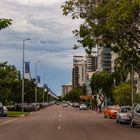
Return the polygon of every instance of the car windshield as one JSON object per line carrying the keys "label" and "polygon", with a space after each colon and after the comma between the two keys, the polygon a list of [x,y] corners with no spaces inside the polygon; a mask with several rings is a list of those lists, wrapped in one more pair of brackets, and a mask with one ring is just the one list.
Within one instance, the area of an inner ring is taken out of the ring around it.
{"label": "car windshield", "polygon": [[117,106],[110,106],[109,109],[112,110],[116,110],[116,111],[120,108]]}
{"label": "car windshield", "polygon": [[130,108],[121,108],[121,113],[126,113],[132,109]]}
{"label": "car windshield", "polygon": [[85,106],[85,104],[81,104],[81,106]]}

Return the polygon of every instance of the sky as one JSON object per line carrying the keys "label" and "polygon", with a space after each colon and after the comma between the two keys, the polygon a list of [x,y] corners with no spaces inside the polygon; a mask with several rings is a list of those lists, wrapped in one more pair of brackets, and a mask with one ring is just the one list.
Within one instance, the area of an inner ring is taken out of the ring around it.
{"label": "sky", "polygon": [[12,25],[7,28],[0,31],[0,63],[7,61],[11,65],[15,65],[18,70],[22,71],[22,62],[23,44],[23,40],[28,38],[32,39],[25,42],[25,61],[30,62],[30,65],[32,78],[35,77],[35,73],[36,69],[35,64],[38,60],[37,67],[37,75],[41,76],[41,84],[46,83],[51,90],[57,95],[61,95],[62,90],[60,85],[66,84],[72,81],[72,71],[73,55],[84,55],[84,49],[73,50],[73,47],[76,42],[76,39],[72,33],[73,29],[78,29],[80,22],[79,20],[72,20],[70,16],[63,16],[63,13],[61,7],[65,0],[0,0],[0,18],[12,18]]}

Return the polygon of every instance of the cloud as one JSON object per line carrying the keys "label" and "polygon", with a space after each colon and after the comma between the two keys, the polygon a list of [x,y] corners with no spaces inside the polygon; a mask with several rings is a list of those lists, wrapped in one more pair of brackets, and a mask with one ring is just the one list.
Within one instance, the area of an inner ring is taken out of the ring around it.
{"label": "cloud", "polygon": [[[17,68],[21,70],[22,66],[22,55],[23,39],[30,38],[32,39],[30,41],[26,41],[25,52],[25,57],[27,61],[31,61],[32,65],[32,71],[34,71],[34,65],[35,61],[40,60],[40,65],[42,72],[46,69],[52,74],[51,71],[56,72],[61,77],[63,73],[67,72],[70,74],[72,67],[72,60],[75,53],[83,54],[83,50],[78,50],[76,51],[72,49],[76,40],[71,31],[79,27],[80,21],[76,21],[71,19],[71,17],[66,17],[62,15],[62,9],[59,8],[65,0],[0,0],[0,7],[1,18],[6,17],[4,18],[9,18],[13,19],[12,25],[8,28],[4,29],[0,31],[0,61],[7,61],[12,64],[17,66]],[[72,76],[70,75],[65,78],[65,80]]]}
{"label": "cloud", "polygon": [[51,5],[55,4],[59,2],[63,2],[63,0],[20,0],[22,1],[16,0],[11,0],[13,1],[9,0],[4,0],[7,2],[15,4],[15,3],[21,5],[27,5],[34,6],[34,5],[38,6],[42,5],[40,6],[45,5]]}

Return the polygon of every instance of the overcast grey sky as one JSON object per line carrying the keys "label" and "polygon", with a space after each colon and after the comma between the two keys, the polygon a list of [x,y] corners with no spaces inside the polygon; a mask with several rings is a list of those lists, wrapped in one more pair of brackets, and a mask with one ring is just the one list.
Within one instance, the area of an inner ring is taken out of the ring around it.
{"label": "overcast grey sky", "polygon": [[8,28],[0,31],[0,62],[8,61],[10,65],[11,64],[16,66],[18,70],[22,70],[22,51],[23,39],[30,38],[32,39],[30,41],[26,41],[25,48],[25,60],[31,62],[31,68],[32,78],[35,74],[35,61],[41,60],[38,64],[38,75],[40,75],[43,83],[43,74],[44,76],[44,82],[48,84],[48,85],[57,95],[61,95],[61,85],[69,82],[72,78],[72,58],[74,54],[84,54],[84,50],[72,50],[73,47],[76,42],[76,38],[72,35],[72,30],[77,29],[79,24],[79,20],[73,21],[70,16],[67,17],[62,15],[62,11],[61,6],[65,0],[0,0],[0,18],[9,18],[13,19],[12,25]]}

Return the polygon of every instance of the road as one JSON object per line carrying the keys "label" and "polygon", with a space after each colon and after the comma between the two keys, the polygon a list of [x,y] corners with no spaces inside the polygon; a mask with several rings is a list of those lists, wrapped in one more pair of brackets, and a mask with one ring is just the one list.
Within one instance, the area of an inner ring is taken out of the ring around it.
{"label": "road", "polygon": [[105,119],[102,114],[97,113],[90,111],[81,111],[75,108],[69,107],[65,107],[65,108],[60,105],[54,105],[39,111],[40,112],[34,112],[30,115],[26,117],[23,117],[6,120],[4,122],[0,121],[0,140],[119,140],[117,139],[126,140],[139,140],[140,138],[140,127],[135,128],[131,128],[130,126],[125,124],[121,125],[116,123],[115,120],[111,119]]}

